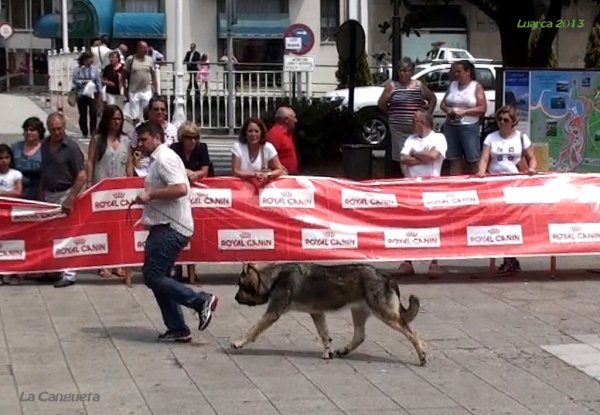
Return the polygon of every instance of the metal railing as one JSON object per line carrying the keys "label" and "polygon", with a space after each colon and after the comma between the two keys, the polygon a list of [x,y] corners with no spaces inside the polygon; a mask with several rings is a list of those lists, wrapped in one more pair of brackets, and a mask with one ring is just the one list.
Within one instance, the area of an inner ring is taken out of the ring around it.
{"label": "metal railing", "polygon": [[[234,87],[232,88],[233,114],[228,114],[227,100],[229,95],[226,64],[218,62],[210,64],[210,70],[205,79],[197,78],[198,72],[190,72],[186,71],[184,85],[186,92],[185,106],[186,118],[194,121],[208,133],[219,133],[225,131],[232,125],[237,130],[249,116],[259,117],[274,106],[279,100],[294,98],[320,98],[323,94],[336,88],[335,76],[336,66],[317,66],[314,72],[294,73],[284,71],[282,64],[236,64],[234,74]],[[48,91],[53,94],[66,94],[72,89],[72,76],[77,66],[77,59],[83,51],[75,49],[71,52],[50,51],[48,55]],[[175,99],[175,73],[172,63],[164,62],[157,66],[158,90],[173,103]],[[174,105],[168,109],[171,118]],[[124,106],[124,113],[128,114],[128,105]],[[191,87],[191,91],[187,92],[187,87]],[[192,81],[197,79],[197,84]]]}

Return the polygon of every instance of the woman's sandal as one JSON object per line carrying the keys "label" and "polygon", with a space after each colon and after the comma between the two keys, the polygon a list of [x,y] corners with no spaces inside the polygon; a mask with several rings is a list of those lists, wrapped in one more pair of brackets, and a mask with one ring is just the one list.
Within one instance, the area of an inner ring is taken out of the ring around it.
{"label": "woman's sandal", "polygon": [[113,274],[119,278],[125,278],[126,276],[126,272],[121,268],[117,268],[117,269],[113,271]]}
{"label": "woman's sandal", "polygon": [[109,278],[112,276],[111,272],[107,269],[102,269],[98,271],[98,275],[102,278]]}

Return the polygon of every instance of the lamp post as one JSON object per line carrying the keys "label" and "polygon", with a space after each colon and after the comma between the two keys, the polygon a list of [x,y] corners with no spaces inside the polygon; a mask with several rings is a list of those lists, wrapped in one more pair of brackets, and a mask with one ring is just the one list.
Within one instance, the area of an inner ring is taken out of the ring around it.
{"label": "lamp post", "polygon": [[234,64],[233,59],[234,55],[233,50],[233,25],[236,24],[236,7],[235,0],[227,0],[226,4],[227,26],[227,111],[228,131],[230,136],[234,136],[235,120],[235,101],[234,103],[235,95]]}
{"label": "lamp post", "polygon": [[185,107],[185,102],[184,79],[185,75],[183,71],[183,61],[184,57],[183,50],[183,0],[176,0],[175,5],[176,36],[175,47],[175,60],[174,64],[175,76],[175,107],[172,119],[172,123],[178,126],[185,122],[186,118]]}
{"label": "lamp post", "polygon": [[68,27],[68,0],[62,0],[61,5],[62,5],[61,10],[61,14],[62,36],[62,48],[64,53],[69,53]]}
{"label": "lamp post", "polygon": [[393,67],[392,74],[393,80],[398,81],[399,74],[398,73],[398,69],[399,62],[401,58],[401,28],[400,5],[400,0],[394,0],[393,8],[392,27],[392,69]]}

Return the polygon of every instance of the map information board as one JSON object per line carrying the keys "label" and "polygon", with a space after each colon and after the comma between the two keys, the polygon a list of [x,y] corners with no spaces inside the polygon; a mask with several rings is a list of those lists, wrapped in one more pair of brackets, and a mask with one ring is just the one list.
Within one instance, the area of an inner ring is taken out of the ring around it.
{"label": "map information board", "polygon": [[570,172],[600,172],[600,71],[558,70],[505,70],[504,75],[504,103],[514,105],[518,111],[519,123],[516,128],[530,136],[533,143],[545,143],[548,147],[549,167],[551,171]]}

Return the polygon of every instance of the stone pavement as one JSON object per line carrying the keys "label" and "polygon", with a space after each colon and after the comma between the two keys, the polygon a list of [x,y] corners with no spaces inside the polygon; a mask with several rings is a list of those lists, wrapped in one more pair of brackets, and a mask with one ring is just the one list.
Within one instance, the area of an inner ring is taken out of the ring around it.
{"label": "stone pavement", "polygon": [[[249,308],[234,303],[235,288],[229,275],[212,279],[203,289],[215,292],[221,299],[212,324],[205,333],[195,332],[193,344],[157,344],[157,330],[163,330],[160,314],[149,290],[140,283],[128,288],[117,282],[101,281],[91,276],[81,276],[79,284],[62,290],[44,285],[0,286],[0,321],[3,337],[0,348],[0,415],[151,415],[246,415],[253,414],[312,415],[493,415],[600,415],[600,376],[592,374],[591,366],[600,364],[600,359],[589,355],[600,329],[600,284],[595,280],[571,278],[558,281],[526,281],[526,277],[428,284],[426,279],[405,280],[400,287],[405,301],[410,293],[420,297],[423,309],[412,325],[426,342],[430,360],[426,367],[418,367],[416,354],[406,339],[374,319],[367,324],[367,340],[355,353],[343,359],[321,361],[321,347],[310,318],[303,314],[288,314],[255,343],[240,351],[230,351],[228,345],[259,318],[265,307]],[[336,348],[353,335],[348,310],[327,317]],[[86,395],[86,402],[49,401],[50,396],[68,393]],[[584,358],[575,359],[573,350],[588,349]],[[194,325],[197,320],[186,311],[187,321]]]}

